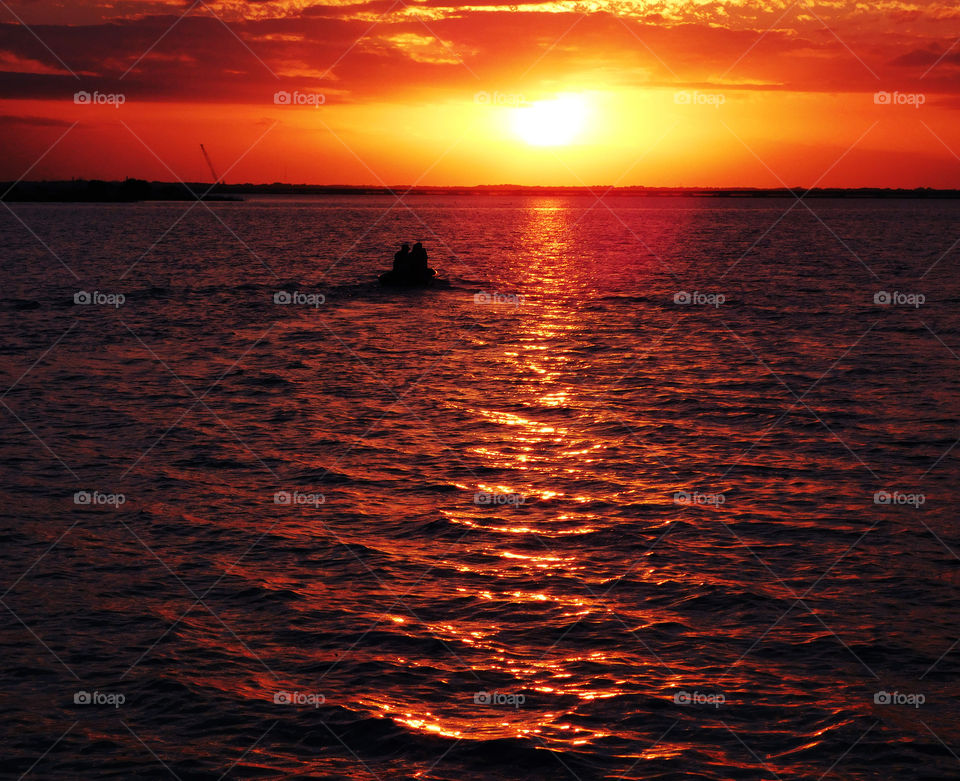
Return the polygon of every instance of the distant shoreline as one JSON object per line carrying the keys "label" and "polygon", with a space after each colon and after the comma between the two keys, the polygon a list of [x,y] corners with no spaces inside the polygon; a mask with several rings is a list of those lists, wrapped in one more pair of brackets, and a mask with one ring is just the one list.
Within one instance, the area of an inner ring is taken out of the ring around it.
{"label": "distant shoreline", "polygon": [[739,188],[610,186],[568,187],[506,185],[452,186],[403,186],[299,185],[283,183],[261,184],[228,184],[156,182],[128,179],[123,181],[77,180],[0,183],[0,192],[8,193],[0,200],[8,202],[71,202],[112,203],[154,201],[196,201],[199,197],[206,201],[242,201],[244,196],[269,195],[442,195],[468,196],[493,195],[542,196],[597,195],[622,196],[731,198],[798,198],[893,199],[960,199],[960,189],[824,188]]}

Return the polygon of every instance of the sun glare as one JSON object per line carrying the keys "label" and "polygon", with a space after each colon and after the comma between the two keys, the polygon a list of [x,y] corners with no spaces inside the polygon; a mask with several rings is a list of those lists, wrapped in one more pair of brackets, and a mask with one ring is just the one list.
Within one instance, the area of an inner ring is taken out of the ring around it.
{"label": "sun glare", "polygon": [[512,127],[517,136],[530,145],[541,146],[556,146],[569,144],[577,137],[583,128],[588,114],[588,105],[585,99],[579,96],[567,95],[555,99],[535,102],[530,105],[512,111]]}

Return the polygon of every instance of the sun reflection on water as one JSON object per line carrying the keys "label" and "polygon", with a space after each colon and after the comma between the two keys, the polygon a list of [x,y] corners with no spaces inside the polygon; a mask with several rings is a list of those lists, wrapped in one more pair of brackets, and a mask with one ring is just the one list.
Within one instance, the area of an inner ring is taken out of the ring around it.
{"label": "sun reflection on water", "polygon": [[[551,540],[594,534],[602,528],[596,517],[576,509],[602,498],[574,483],[580,476],[589,479],[583,467],[600,458],[603,445],[576,431],[576,413],[583,400],[576,379],[577,358],[568,351],[585,324],[569,284],[577,278],[578,253],[569,231],[571,212],[548,200],[530,205],[522,246],[528,249],[516,261],[527,277],[536,279],[537,295],[528,297],[516,317],[514,339],[499,351],[511,369],[504,393],[465,410],[496,436],[486,436],[466,451],[479,470],[499,475],[462,488],[492,495],[521,495],[524,502],[507,506],[441,510],[449,520],[485,535],[475,553],[487,562],[464,566],[463,561],[450,565],[485,577],[487,587],[457,590],[492,605],[510,605],[512,609],[556,612],[556,620],[571,624],[606,610],[595,597],[583,592],[510,586],[517,580],[539,580],[549,573],[574,573],[582,568],[581,553],[572,548],[554,549]],[[576,670],[578,665],[604,663],[605,653],[571,654],[504,646],[497,626],[480,618],[465,622],[438,622],[428,628],[433,636],[486,651],[484,669],[474,670],[481,677],[511,675],[516,691],[574,698],[576,703],[609,700],[625,692],[616,682],[601,687],[584,680]],[[566,707],[559,711],[528,708],[506,713],[494,710],[487,717],[443,720],[431,713],[394,714],[410,728],[474,738],[544,735],[576,746],[608,736],[608,732],[566,722]]]}

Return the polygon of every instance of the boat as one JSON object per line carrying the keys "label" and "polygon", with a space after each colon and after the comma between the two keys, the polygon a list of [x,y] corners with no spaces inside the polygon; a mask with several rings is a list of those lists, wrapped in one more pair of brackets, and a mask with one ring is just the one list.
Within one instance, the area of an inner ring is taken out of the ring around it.
{"label": "boat", "polygon": [[420,271],[402,272],[395,270],[391,270],[379,275],[378,279],[381,286],[397,288],[417,288],[446,287],[450,284],[445,280],[437,276],[436,269],[428,268]]}

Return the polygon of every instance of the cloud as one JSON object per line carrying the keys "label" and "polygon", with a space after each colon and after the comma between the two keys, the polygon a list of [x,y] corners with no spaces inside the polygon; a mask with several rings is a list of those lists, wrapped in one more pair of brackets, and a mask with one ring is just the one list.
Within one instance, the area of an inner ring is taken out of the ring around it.
{"label": "cloud", "polygon": [[[515,5],[498,0],[421,0],[417,2],[330,0],[211,1],[180,18],[191,5],[183,0],[140,2],[77,2],[70,13],[88,18],[88,24],[55,23],[57,4],[52,0],[13,4],[41,22],[27,29],[15,22],[0,24],[0,98],[67,99],[79,83],[45,48],[44,43],[81,79],[84,87],[123,92],[132,99],[150,101],[263,103],[281,85],[330,91],[342,101],[360,102],[437,92],[474,92],[479,88],[511,86],[521,90],[547,90],[571,83],[606,86],[719,84],[733,90],[761,85],[803,92],[873,91],[886,76],[902,79],[907,68],[927,69],[945,49],[952,7],[943,3],[909,4],[891,0],[874,5],[839,3],[812,10],[781,0],[762,5],[744,0],[705,2],[698,0],[528,0]],[[928,88],[952,93],[959,86],[940,73]],[[949,69],[960,61],[955,51],[939,65]]]}
{"label": "cloud", "polygon": [[960,65],[960,51],[942,51],[934,49],[916,49],[893,59],[890,64],[894,66],[907,67],[929,68],[935,64],[944,65]]}
{"label": "cloud", "polygon": [[67,121],[54,118],[30,116],[0,115],[0,128],[4,129],[19,128],[65,128],[70,127],[73,123]]}

